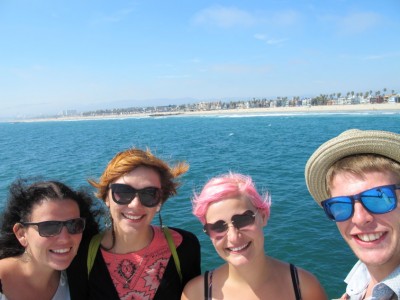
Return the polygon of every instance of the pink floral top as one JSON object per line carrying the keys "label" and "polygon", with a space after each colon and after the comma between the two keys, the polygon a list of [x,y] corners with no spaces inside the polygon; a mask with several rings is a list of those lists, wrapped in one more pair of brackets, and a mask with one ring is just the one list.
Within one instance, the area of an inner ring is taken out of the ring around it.
{"label": "pink floral top", "polygon": [[[120,299],[153,299],[162,278],[167,265],[170,258],[171,254],[167,241],[160,227],[153,226],[154,236],[150,244],[146,247],[136,252],[125,254],[114,254],[102,249],[100,249],[114,284],[119,295]],[[178,247],[182,241],[182,236],[175,231],[170,229],[171,234],[173,238],[176,247]]]}

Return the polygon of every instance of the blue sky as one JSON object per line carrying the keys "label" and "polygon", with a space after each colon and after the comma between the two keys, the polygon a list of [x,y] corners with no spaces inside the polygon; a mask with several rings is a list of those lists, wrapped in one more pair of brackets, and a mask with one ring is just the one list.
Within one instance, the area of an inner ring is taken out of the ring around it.
{"label": "blue sky", "polygon": [[1,0],[0,5],[0,32],[2,39],[0,50],[0,118],[28,115],[57,113],[69,109],[84,111],[104,108],[175,104],[204,101],[303,96],[336,93],[375,91],[384,89],[400,92],[400,0],[373,1],[367,0],[323,0],[305,1],[301,0],[219,1],[199,0],[195,1],[153,0],[127,1],[94,0],[42,1]]}

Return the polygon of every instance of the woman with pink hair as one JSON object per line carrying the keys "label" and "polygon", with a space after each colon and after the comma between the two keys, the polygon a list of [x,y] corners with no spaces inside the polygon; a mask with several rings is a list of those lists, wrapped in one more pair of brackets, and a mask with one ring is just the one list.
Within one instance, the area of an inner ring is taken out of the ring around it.
{"label": "woman with pink hair", "polygon": [[265,254],[263,229],[266,225],[270,215],[271,198],[268,192],[262,197],[257,191],[251,177],[234,173],[229,173],[210,179],[199,194],[195,194],[193,201],[193,212],[199,219],[203,225],[203,230],[210,238],[218,254],[226,263],[219,267],[193,279],[185,286],[181,300],[211,299],[295,299],[312,300],[327,299],[325,292],[316,277],[310,273],[291,264],[277,260]]}

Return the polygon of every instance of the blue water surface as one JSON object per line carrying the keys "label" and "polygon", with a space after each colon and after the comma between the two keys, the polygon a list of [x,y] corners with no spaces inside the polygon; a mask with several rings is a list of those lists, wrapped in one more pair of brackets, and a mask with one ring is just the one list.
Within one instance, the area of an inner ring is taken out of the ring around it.
{"label": "blue water surface", "polygon": [[304,178],[304,167],[308,158],[320,144],[350,128],[387,130],[400,133],[400,114],[396,112],[363,112],[365,113],[292,114],[196,116],[178,116],[172,117],[58,122],[0,123],[0,210],[4,207],[10,183],[18,177],[40,177],[62,181],[76,188],[88,185],[86,179],[91,178],[98,179],[109,160],[118,152],[133,146],[144,148],[148,147],[159,156],[171,163],[184,160],[190,164],[190,171],[182,177],[182,185],[177,196],[168,200],[162,211],[164,223],[192,231],[199,237],[202,247],[202,271],[214,268],[222,263],[207,236],[202,232],[200,223],[192,216],[190,199],[195,191],[199,191],[204,183],[213,176],[230,171],[239,172],[252,176],[260,192],[270,191],[272,195],[272,208],[271,217],[265,229],[265,248],[269,255],[307,269],[318,277],[331,298],[340,296],[345,288],[343,280],[356,259],[339,234],[335,224],[327,219],[308,193]]}

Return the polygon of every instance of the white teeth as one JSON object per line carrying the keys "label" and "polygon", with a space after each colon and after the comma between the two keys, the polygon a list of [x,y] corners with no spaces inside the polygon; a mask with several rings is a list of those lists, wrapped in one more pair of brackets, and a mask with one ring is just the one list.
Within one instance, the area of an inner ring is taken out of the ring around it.
{"label": "white teeth", "polygon": [[66,253],[70,251],[70,248],[65,248],[67,249],[62,249],[52,250],[52,252],[61,254]]}
{"label": "white teeth", "polygon": [[126,215],[124,213],[124,215],[127,219],[134,220],[138,220],[142,218],[142,216],[138,216]]}
{"label": "white teeth", "polygon": [[369,242],[374,241],[380,238],[383,234],[384,233],[375,233],[371,234],[360,234],[356,236],[361,240],[365,242]]}
{"label": "white teeth", "polygon": [[245,248],[250,244],[248,243],[239,247],[233,248],[228,248],[232,251],[239,251]]}

